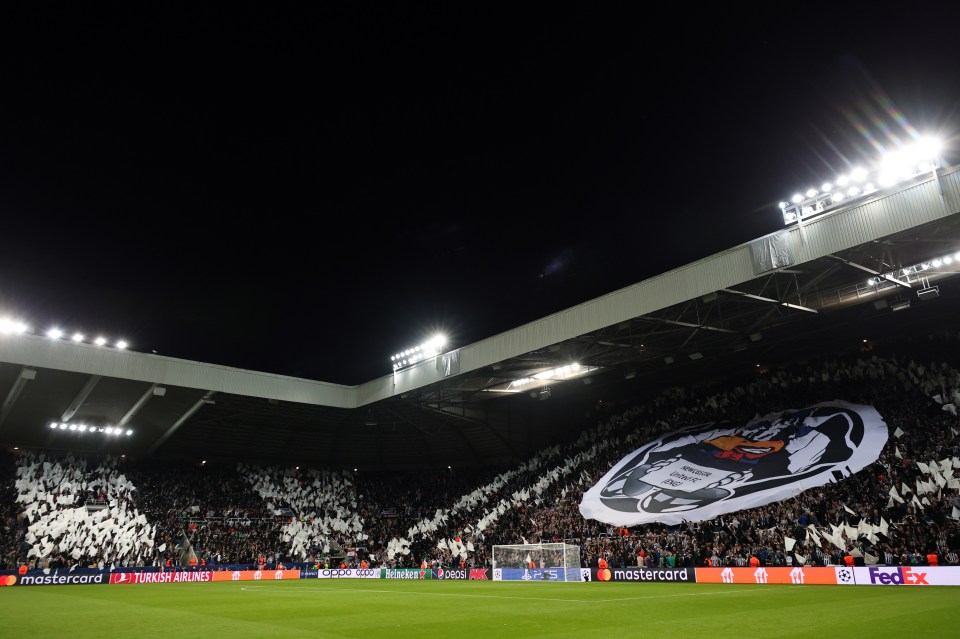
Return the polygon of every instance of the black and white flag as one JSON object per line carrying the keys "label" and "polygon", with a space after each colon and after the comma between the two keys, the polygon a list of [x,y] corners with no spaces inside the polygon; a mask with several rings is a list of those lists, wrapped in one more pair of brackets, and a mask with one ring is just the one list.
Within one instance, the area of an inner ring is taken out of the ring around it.
{"label": "black and white flag", "polygon": [[687,427],[668,433],[642,446],[615,465],[600,481],[584,494],[579,510],[584,517],[617,526],[628,526],[656,522],[672,525],[687,521],[710,520],[721,514],[764,505],[795,496],[804,490],[829,483],[857,472],[876,460],[888,438],[888,427],[873,406],[831,401],[800,409],[791,409],[756,418],[744,425],[716,422]]}

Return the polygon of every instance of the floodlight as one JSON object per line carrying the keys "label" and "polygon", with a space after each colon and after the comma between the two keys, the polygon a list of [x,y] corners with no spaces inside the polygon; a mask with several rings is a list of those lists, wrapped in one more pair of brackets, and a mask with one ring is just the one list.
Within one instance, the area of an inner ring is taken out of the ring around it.
{"label": "floodlight", "polygon": [[127,342],[123,340],[118,340],[115,345],[117,349],[122,350],[126,349],[128,347],[128,343]]}
{"label": "floodlight", "polygon": [[787,204],[786,202],[780,202],[779,204],[779,208],[784,209],[786,208]]}
{"label": "floodlight", "polygon": [[58,328],[52,328],[47,331],[47,336],[52,339],[59,339],[63,336],[63,332]]}
{"label": "floodlight", "polygon": [[69,430],[74,431],[78,430],[77,429],[77,426],[74,424],[70,424],[69,426]]}
{"label": "floodlight", "polygon": [[948,265],[952,264],[953,260],[954,259],[950,256],[945,256],[943,259],[943,263],[947,265]]}
{"label": "floodlight", "polygon": [[842,191],[838,191],[834,193],[833,193],[831,197],[834,202],[838,202],[842,201],[845,197],[843,192]]}
{"label": "floodlight", "polygon": [[85,424],[81,424],[77,427],[80,432],[84,432],[87,430],[87,426]]}
{"label": "floodlight", "polygon": [[48,426],[52,429],[56,429],[58,426],[59,425],[55,422],[51,422]]}
{"label": "floodlight", "polygon": [[78,332],[73,335],[71,339],[75,342],[79,342],[83,341],[84,337],[84,335]]}
{"label": "floodlight", "polygon": [[95,345],[100,346],[106,345],[107,341],[105,337],[99,336],[101,337],[97,337],[94,341]]}
{"label": "floodlight", "polygon": [[915,146],[918,157],[925,159],[936,159],[939,155],[941,147],[941,141],[937,139],[929,137],[924,137],[919,140]]}
{"label": "floodlight", "polygon": [[870,278],[866,281],[869,286],[873,286],[877,283],[877,279],[875,278]]}
{"label": "floodlight", "polygon": [[816,196],[817,194],[817,190],[812,188],[807,190],[806,195],[807,198],[811,198]]}
{"label": "floodlight", "polygon": [[859,194],[860,193],[860,189],[856,186],[852,186],[847,190],[847,194],[850,196],[855,196]]}
{"label": "floodlight", "polygon": [[65,423],[61,423],[60,425],[59,423],[59,428],[62,430],[64,430],[69,426]]}
{"label": "floodlight", "polygon": [[932,264],[934,268],[939,268],[942,264],[942,260],[938,258],[932,261]]}
{"label": "floodlight", "polygon": [[105,428],[105,433],[108,434],[112,434],[113,432],[113,427],[108,426],[108,427]]}
{"label": "floodlight", "polygon": [[131,436],[133,433],[134,432],[130,429],[129,428],[126,432],[126,433],[127,436]]}
{"label": "floodlight", "polygon": [[9,319],[10,318],[0,319],[0,333],[10,334],[11,333],[18,334],[27,332],[28,328],[24,323]]}
{"label": "floodlight", "polygon": [[802,195],[798,193],[799,194],[796,194],[791,198],[792,202],[796,204],[801,202],[804,199]]}
{"label": "floodlight", "polygon": [[862,168],[856,168],[851,171],[851,178],[855,181],[863,181],[867,176],[867,171]]}
{"label": "floodlight", "polygon": [[846,175],[842,175],[837,178],[836,182],[838,186],[844,186],[848,183],[849,179]]}

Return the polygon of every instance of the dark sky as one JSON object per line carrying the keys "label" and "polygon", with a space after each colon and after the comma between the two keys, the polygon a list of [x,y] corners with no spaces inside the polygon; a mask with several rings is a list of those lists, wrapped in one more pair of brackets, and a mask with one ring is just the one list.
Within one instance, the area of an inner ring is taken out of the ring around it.
{"label": "dark sky", "polygon": [[879,154],[874,144],[909,139],[911,132],[939,134],[948,143],[943,155],[955,163],[960,129],[960,52],[957,9],[870,3],[862,9],[775,2],[757,9],[644,4],[645,12],[569,12],[562,3],[536,11],[484,6],[380,7],[358,3],[330,10],[327,3],[126,3],[30,3],[0,16],[0,312],[23,318],[38,331],[53,326],[127,339],[135,350],[347,384],[361,383],[390,372],[389,355],[442,329],[456,346],[468,344],[781,228],[778,200]]}

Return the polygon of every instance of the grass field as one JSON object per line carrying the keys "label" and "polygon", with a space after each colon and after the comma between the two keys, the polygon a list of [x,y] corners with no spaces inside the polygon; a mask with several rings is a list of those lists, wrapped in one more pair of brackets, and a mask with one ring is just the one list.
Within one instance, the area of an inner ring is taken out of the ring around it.
{"label": "grass field", "polygon": [[424,581],[304,580],[300,581],[160,584],[128,586],[71,586],[0,588],[0,637],[134,637],[203,638],[306,637],[366,638],[370,637],[465,638],[488,637],[601,637],[611,639],[630,637],[683,638],[803,637],[807,639],[871,637],[946,638],[960,636],[960,587],[777,586],[609,583],[562,584],[554,583]]}

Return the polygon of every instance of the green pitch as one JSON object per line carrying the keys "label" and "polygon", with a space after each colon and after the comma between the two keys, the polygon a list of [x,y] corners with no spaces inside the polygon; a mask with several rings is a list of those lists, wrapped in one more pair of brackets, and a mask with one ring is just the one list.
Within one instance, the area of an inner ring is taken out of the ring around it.
{"label": "green pitch", "polygon": [[354,638],[387,637],[441,638],[515,637],[574,638],[733,638],[764,637],[840,638],[873,637],[955,637],[960,624],[960,587],[776,586],[608,583],[526,583],[431,581],[302,580],[298,581],[88,586],[9,587],[0,589],[0,625],[3,637],[57,637],[65,639],[116,637],[210,638],[319,637]]}

